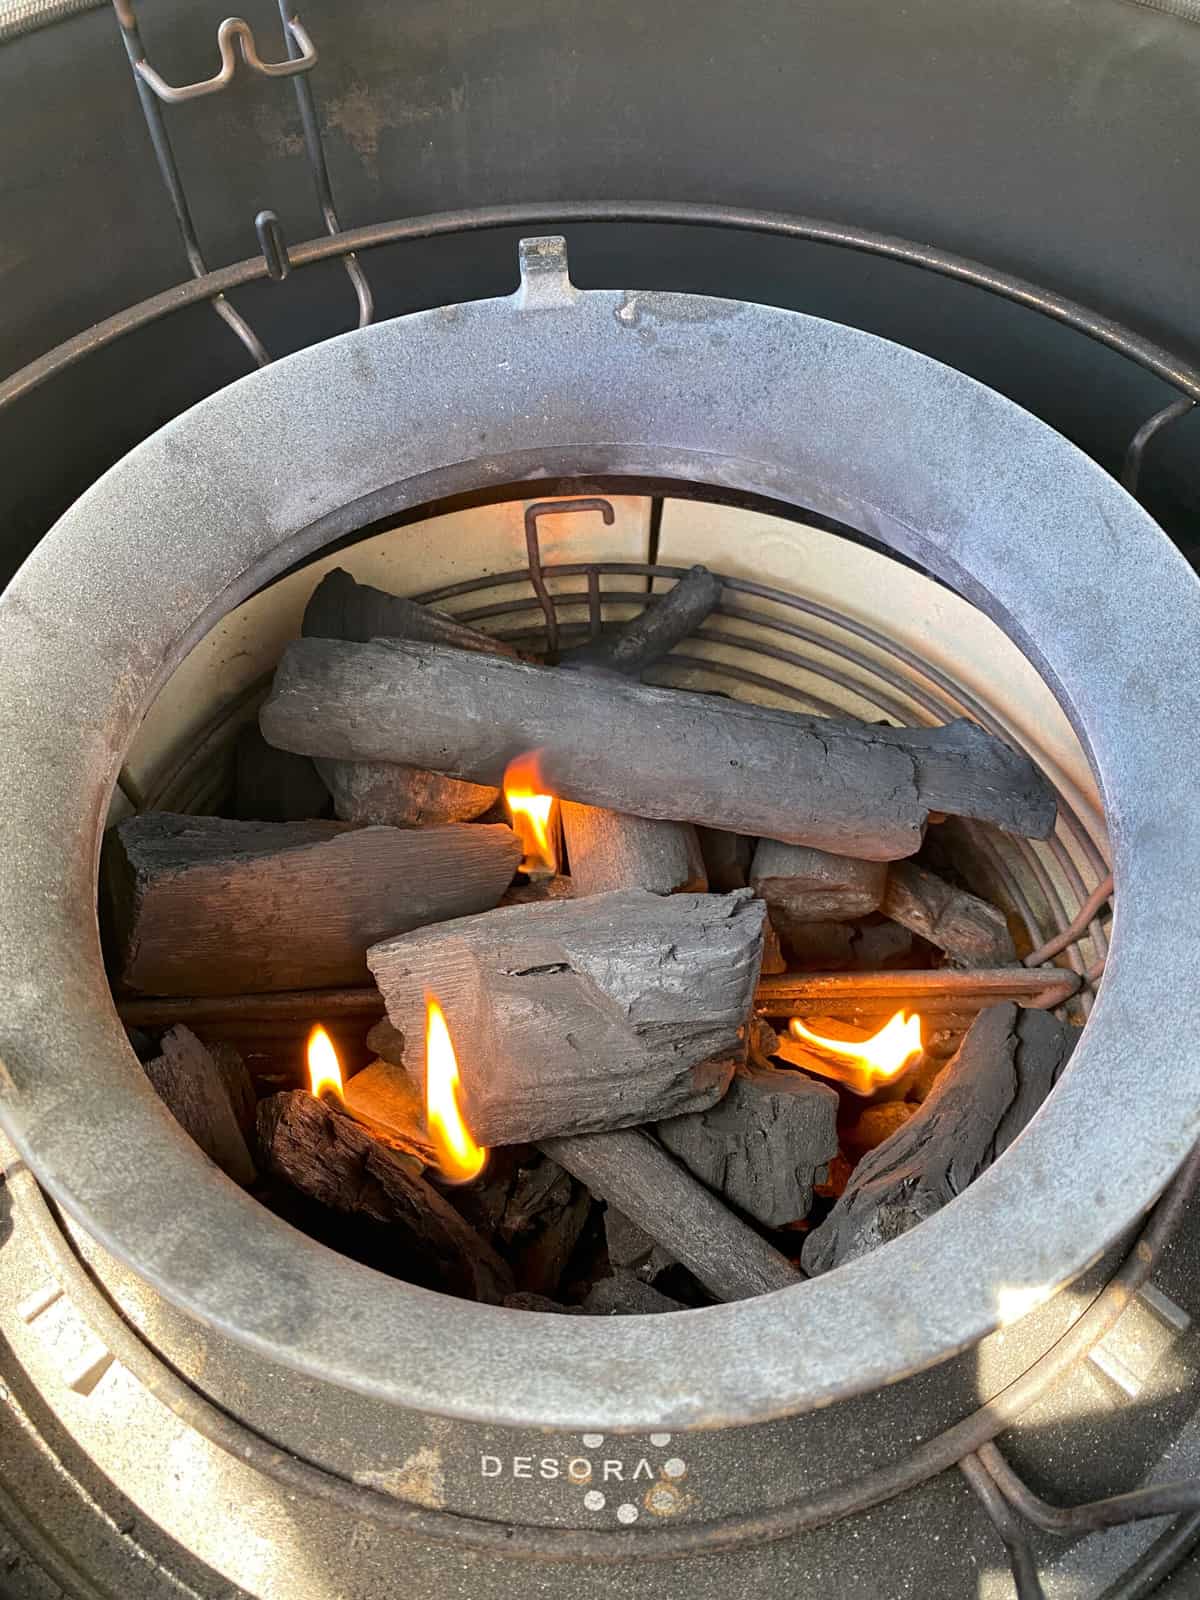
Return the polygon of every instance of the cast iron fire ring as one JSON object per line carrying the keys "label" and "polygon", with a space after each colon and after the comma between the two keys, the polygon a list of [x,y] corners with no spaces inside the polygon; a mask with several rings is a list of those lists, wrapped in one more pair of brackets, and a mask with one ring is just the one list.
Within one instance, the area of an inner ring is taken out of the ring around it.
{"label": "cast iron fire ring", "polygon": [[[996,1288],[1051,1290],[1078,1272],[1152,1201],[1195,1139],[1199,1123],[1184,1004],[1194,981],[1188,928],[1200,870],[1200,823],[1192,804],[1200,764],[1175,731],[1195,724],[1200,696],[1178,641],[1194,636],[1200,601],[1191,573],[1156,526],[1102,471],[1036,420],[966,377],[880,339],[796,313],[688,296],[573,291],[560,252],[529,250],[517,296],[431,312],[351,333],[251,376],[179,417],[114,468],[66,514],[0,603],[0,822],[8,868],[0,885],[0,965],[5,981],[0,1118],[45,1185],[104,1245],[180,1306],[290,1366],[406,1406],[499,1422],[636,1429],[745,1422],[801,1411],[923,1368],[978,1339],[997,1321]],[[1116,855],[1119,910],[1103,990],[1069,1073],[1021,1141],[953,1206],[885,1250],[814,1282],[766,1298],[667,1318],[584,1323],[464,1305],[377,1276],[294,1234],[206,1165],[152,1095],[116,1021],[100,957],[94,909],[97,840],[120,762],[141,713],[181,655],[233,604],[338,533],[447,492],[567,472],[664,475],[738,487],[818,509],[907,552],[991,613],[1037,662],[1082,730],[1103,788]]]}

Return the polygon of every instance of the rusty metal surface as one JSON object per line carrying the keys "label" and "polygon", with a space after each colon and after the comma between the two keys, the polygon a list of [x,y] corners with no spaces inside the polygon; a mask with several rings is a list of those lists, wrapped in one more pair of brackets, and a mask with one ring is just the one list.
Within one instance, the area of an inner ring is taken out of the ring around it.
{"label": "rusty metal surface", "polygon": [[[1186,646],[1200,627],[1200,594],[1187,568],[1149,518],[1092,463],[1027,414],[955,372],[870,336],[797,314],[679,295],[576,291],[554,252],[524,252],[525,290],[512,298],[448,308],[346,335],[242,381],[162,429],[90,490],[35,553],[0,604],[0,953],[1,1119],[45,1183],[103,1244],[193,1315],[296,1369],[395,1403],[494,1422],[635,1429],[767,1420],[871,1389],[945,1358],[996,1325],[1000,1291],[1045,1293],[1079,1272],[1159,1191],[1196,1136],[1200,1105],[1186,1024],[1196,973],[1188,909],[1200,863],[1197,754],[1175,731],[1200,719],[1200,696]],[[378,1277],[294,1234],[206,1166],[147,1088],[112,1010],[94,929],[95,857],[101,822],[125,746],[144,706],[184,651],[231,605],[336,534],[453,488],[572,470],[663,473],[808,503],[912,555],[998,619],[1055,685],[1089,746],[1113,824],[1118,910],[1104,988],[1069,1072],[1024,1137],[954,1205],[871,1258],[774,1297],[665,1318],[582,1323],[459,1304]]]}

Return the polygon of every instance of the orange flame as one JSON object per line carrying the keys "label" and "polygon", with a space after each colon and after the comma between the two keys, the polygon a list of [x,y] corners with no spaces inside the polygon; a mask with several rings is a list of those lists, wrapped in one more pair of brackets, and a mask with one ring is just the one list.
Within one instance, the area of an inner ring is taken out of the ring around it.
{"label": "orange flame", "polygon": [[458,1105],[457,1090],[460,1079],[456,1055],[444,1014],[437,1000],[426,995],[426,1119],[429,1135],[437,1153],[439,1168],[446,1178],[455,1183],[469,1182],[481,1172],[487,1159],[487,1151],[475,1143],[463,1119]]}
{"label": "orange flame", "polygon": [[310,1078],[311,1093],[319,1099],[328,1094],[340,1102],[343,1098],[343,1084],[339,1061],[333,1043],[324,1028],[318,1025],[311,1030],[307,1045],[307,1061]]}
{"label": "orange flame", "polygon": [[919,1015],[908,1016],[902,1008],[876,1035],[860,1040],[834,1039],[812,1032],[797,1018],[790,1019],[789,1030],[794,1038],[811,1045],[835,1059],[829,1060],[812,1058],[811,1070],[842,1083],[857,1094],[868,1095],[898,1076],[923,1049]]}
{"label": "orange flame", "polygon": [[514,830],[521,842],[524,853],[519,866],[520,871],[532,877],[554,876],[558,866],[554,832],[556,797],[545,792],[536,753],[515,758],[506,769],[503,786],[505,799]]}

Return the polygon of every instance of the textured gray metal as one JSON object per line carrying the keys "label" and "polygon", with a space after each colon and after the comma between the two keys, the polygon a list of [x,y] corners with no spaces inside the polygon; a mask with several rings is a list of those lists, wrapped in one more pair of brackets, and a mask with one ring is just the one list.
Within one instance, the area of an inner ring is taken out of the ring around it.
{"label": "textured gray metal", "polygon": [[[545,246],[519,295],[429,312],[346,335],[247,378],[168,425],[107,474],[63,517],[0,603],[0,1119],[44,1182],[104,1245],[183,1308],[286,1365],[404,1406],[492,1422],[629,1429],[742,1422],[804,1411],[929,1366],[982,1336],[1003,1313],[1072,1278],[1147,1206],[1197,1136],[1200,1108],[1189,1034],[1197,967],[1191,923],[1200,877],[1199,757],[1177,732],[1200,721],[1192,648],[1200,632],[1200,588],[1154,523],[1101,470],[1028,414],[959,374],[879,339],[795,313],[683,295],[575,291]],[[656,1319],[543,1319],[446,1300],[377,1276],[293,1233],[204,1163],[153,1096],[122,1036],[105,983],[93,914],[98,838],[119,763],[143,708],[183,653],[229,607],[335,534],[443,492],[570,471],[665,474],[764,493],[841,518],[916,558],[993,614],[1041,667],[1086,738],[1109,807],[1119,908],[1103,991],[1068,1074],[1025,1135],[961,1199],[908,1236],[818,1281],[745,1303]]]}

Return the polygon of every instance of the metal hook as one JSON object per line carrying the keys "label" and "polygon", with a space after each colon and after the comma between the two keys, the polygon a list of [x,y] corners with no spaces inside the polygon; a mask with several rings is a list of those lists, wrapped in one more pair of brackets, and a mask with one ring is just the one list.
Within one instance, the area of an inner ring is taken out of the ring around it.
{"label": "metal hook", "polygon": [[[286,77],[311,70],[318,61],[317,50],[296,16],[284,19],[286,33],[299,49],[293,56],[289,42],[289,58],[282,62],[264,62],[259,54],[252,29],[244,19],[233,17],[223,20],[218,28],[217,41],[221,62],[220,70],[210,78],[180,87],[170,86],[143,56],[134,63],[135,70],[161,100],[168,103],[178,103],[222,91],[232,80],[237,70],[237,49],[248,69],[267,77]],[[132,9],[127,0],[123,0],[117,10],[124,28],[127,14],[132,20]]]}
{"label": "metal hook", "polygon": [[1132,495],[1137,496],[1144,453],[1151,440],[1163,429],[1189,413],[1197,403],[1188,396],[1180,396],[1152,416],[1137,430],[1126,451],[1120,475],[1120,483]]}
{"label": "metal hook", "polygon": [[536,502],[527,507],[524,514],[524,523],[530,582],[539,600],[546,619],[547,643],[547,660],[553,664],[558,656],[558,623],[554,600],[548,589],[542,568],[537,521],[540,516],[588,511],[599,511],[606,526],[613,525],[616,513],[609,500],[598,497]]}

